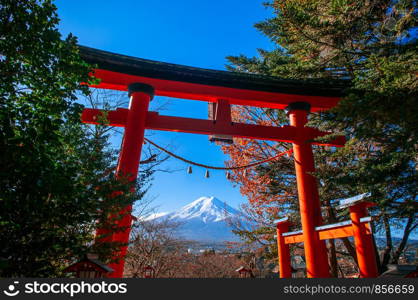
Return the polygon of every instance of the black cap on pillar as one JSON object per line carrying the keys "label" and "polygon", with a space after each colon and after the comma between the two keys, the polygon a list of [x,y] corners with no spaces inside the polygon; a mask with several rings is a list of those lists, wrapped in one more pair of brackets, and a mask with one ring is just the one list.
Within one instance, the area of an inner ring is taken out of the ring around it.
{"label": "black cap on pillar", "polygon": [[151,101],[154,96],[154,88],[150,85],[142,83],[132,83],[128,85],[128,92],[129,98],[133,92],[142,92],[147,94],[151,97]]}
{"label": "black cap on pillar", "polygon": [[290,111],[297,110],[304,110],[308,112],[310,112],[311,107],[310,103],[306,102],[292,102],[294,103],[290,103],[285,109],[286,113],[289,113]]}

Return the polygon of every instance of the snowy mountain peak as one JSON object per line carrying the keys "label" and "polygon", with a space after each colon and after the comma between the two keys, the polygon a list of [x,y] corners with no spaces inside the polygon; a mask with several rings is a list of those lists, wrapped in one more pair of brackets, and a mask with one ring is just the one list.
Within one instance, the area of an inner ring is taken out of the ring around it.
{"label": "snowy mountain peak", "polygon": [[212,207],[222,208],[226,205],[218,199],[212,196],[213,197],[209,197],[203,196],[205,197],[201,197],[194,201],[181,208],[181,210],[191,210],[196,211],[194,210],[204,211],[209,209]]}
{"label": "snowy mountain peak", "polygon": [[216,222],[225,220],[229,214],[236,214],[236,210],[221,201],[215,197],[200,197],[200,198],[183,207],[178,211],[171,215],[170,218],[182,219],[186,219],[201,218],[205,223],[210,222]]}
{"label": "snowy mountain peak", "polygon": [[169,213],[156,213],[143,219],[147,221],[165,218],[181,223],[180,233],[184,237],[196,240],[214,240],[218,241],[235,240],[236,238],[232,233],[226,221],[228,217],[236,218],[240,214],[237,210],[228,205],[215,197],[204,196],[199,198],[176,211]]}

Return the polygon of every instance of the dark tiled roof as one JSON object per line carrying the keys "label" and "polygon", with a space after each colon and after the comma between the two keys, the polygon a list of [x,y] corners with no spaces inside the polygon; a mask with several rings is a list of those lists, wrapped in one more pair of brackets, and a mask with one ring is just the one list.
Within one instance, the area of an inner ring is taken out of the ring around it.
{"label": "dark tiled roof", "polygon": [[87,260],[91,262],[92,263],[93,263],[99,267],[106,272],[109,272],[110,273],[114,271],[114,270],[99,260],[97,259],[89,259]]}
{"label": "dark tiled roof", "polygon": [[390,278],[388,277],[397,278],[405,278],[412,275],[412,274],[416,274],[418,271],[418,266],[416,265],[400,265],[390,264],[386,267],[389,269],[378,277]]}
{"label": "dark tiled roof", "polygon": [[151,78],[199,84],[267,92],[312,96],[341,97],[348,86],[348,81],[338,80],[340,81],[326,79],[316,80],[294,80],[256,74],[225,71],[199,68],[156,61],[138,58],[109,52],[79,45],[81,57],[88,63],[96,65],[99,69],[132,75]]}
{"label": "dark tiled roof", "polygon": [[65,272],[75,272],[78,267],[78,266],[84,264],[82,263],[87,263],[96,267],[107,273],[110,273],[114,271],[114,270],[99,260],[98,261],[97,257],[89,254],[87,254],[83,259],[69,266],[65,269]]}

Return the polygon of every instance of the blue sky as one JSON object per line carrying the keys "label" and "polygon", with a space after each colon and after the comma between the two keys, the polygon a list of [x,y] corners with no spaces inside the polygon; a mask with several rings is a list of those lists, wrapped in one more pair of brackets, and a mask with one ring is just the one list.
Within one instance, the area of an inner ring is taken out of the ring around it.
{"label": "blue sky", "polygon": [[[255,23],[272,16],[272,12],[261,4],[266,0],[181,0],[171,1],[167,0],[137,1],[91,0],[86,1],[74,0],[57,0],[58,13],[61,20],[60,30],[64,36],[71,32],[78,37],[80,44],[104,50],[142,58],[193,66],[224,70],[227,63],[226,56],[244,54],[248,56],[257,55],[256,48],[273,49],[271,42],[253,27]],[[158,206],[158,211],[172,211],[202,196],[214,196],[234,207],[247,201],[225,177],[225,173],[221,171],[211,171],[209,180],[204,177],[205,169],[194,167],[191,176],[186,173],[187,164],[171,159],[161,167],[173,170],[184,169],[173,173],[158,172],[147,197],[154,198],[153,205]],[[169,145],[170,150],[191,160],[210,165],[222,166],[227,158],[216,145],[209,142],[207,136],[180,133],[158,132],[148,132],[148,137],[161,145]],[[151,102],[151,109],[165,104],[162,114],[198,118],[207,118],[207,106],[206,102],[157,97]],[[115,147],[120,148],[120,139],[114,141]]]}
{"label": "blue sky", "polygon": [[[224,70],[227,63],[225,56],[243,54],[254,57],[257,48],[272,49],[271,42],[253,27],[254,23],[261,21],[271,16],[271,12],[262,5],[263,0],[244,1],[240,0],[183,0],[171,1],[167,0],[107,1],[57,0],[56,3],[61,21],[59,29],[64,36],[71,32],[78,37],[80,44],[104,50],[142,58],[193,66]],[[205,169],[193,168],[193,174],[189,175],[184,170],[172,173],[158,172],[147,197],[155,198],[153,204],[159,207],[158,211],[172,211],[202,196],[214,196],[234,207],[246,201],[236,188],[225,178],[225,173],[221,171],[210,171],[210,178],[204,178]],[[226,157],[217,146],[209,142],[207,136],[180,133],[152,132],[149,138],[162,145],[170,145],[170,149],[176,153],[194,161],[210,165],[223,166]],[[206,102],[156,97],[151,104],[151,109],[166,103],[161,114],[199,118],[207,118],[207,106]],[[171,158],[163,167],[174,170],[188,168],[185,164]],[[120,139],[114,143],[119,148]]]}

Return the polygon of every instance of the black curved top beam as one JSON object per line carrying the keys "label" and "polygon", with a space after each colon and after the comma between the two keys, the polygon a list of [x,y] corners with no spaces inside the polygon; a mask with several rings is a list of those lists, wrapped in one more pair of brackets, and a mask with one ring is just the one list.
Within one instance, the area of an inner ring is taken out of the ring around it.
{"label": "black curved top beam", "polygon": [[175,64],[156,61],[139,58],[118,54],[83,46],[79,46],[81,57],[87,62],[94,65],[99,69],[126,74],[158,79],[225,87],[258,91],[299,95],[333,97],[340,97],[344,95],[344,90],[350,85],[347,80],[314,79],[306,80],[294,80],[256,74],[225,71],[199,68]]}

